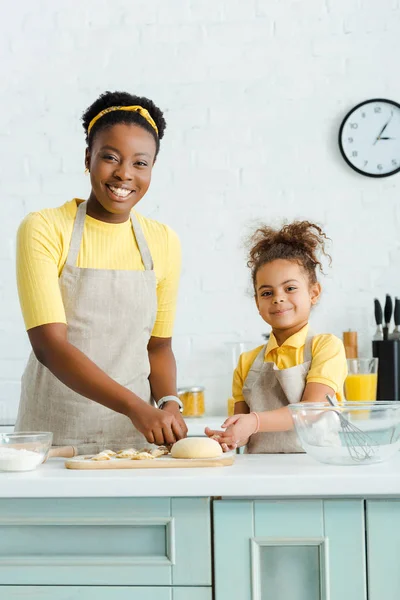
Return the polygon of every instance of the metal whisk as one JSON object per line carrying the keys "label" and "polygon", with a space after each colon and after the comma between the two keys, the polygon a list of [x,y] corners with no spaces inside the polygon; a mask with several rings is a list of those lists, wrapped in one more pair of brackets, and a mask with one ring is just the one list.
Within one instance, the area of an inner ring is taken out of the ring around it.
{"label": "metal whisk", "polygon": [[[375,455],[375,451],[373,447],[374,443],[373,439],[360,429],[355,426],[345,417],[341,413],[339,409],[334,411],[338,415],[344,439],[345,440],[347,449],[350,456],[354,462],[362,462],[374,456]],[[337,407],[337,404],[330,395],[326,395],[326,398],[332,407]]]}

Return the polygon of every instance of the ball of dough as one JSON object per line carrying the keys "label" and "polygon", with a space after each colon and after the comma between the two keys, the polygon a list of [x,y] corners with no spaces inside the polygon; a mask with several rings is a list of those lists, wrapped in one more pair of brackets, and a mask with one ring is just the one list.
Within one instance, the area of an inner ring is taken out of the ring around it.
{"label": "ball of dough", "polygon": [[192,459],[197,458],[214,458],[223,454],[220,444],[214,440],[206,437],[190,437],[188,438],[182,439],[174,444],[171,450],[171,456],[174,458]]}

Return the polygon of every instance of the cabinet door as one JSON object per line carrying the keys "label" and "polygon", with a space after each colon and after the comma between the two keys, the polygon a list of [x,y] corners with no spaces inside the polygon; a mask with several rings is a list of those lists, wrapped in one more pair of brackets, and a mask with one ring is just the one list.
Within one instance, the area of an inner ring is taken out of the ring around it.
{"label": "cabinet door", "polygon": [[81,587],[73,586],[69,587],[37,586],[0,586],[0,600],[118,600],[212,600],[212,591],[211,587],[190,588],[186,587],[179,588],[133,587]]}
{"label": "cabinet door", "polygon": [[363,502],[358,500],[346,501],[299,500],[283,501],[236,501],[223,500],[214,502],[215,582],[216,600],[227,600],[233,598],[250,600],[366,600],[365,545]]}
{"label": "cabinet door", "polygon": [[0,586],[0,600],[172,600],[171,592],[171,588],[137,587],[87,587],[73,586],[69,587],[47,586]]}
{"label": "cabinet door", "polygon": [[180,588],[172,588],[172,596],[171,600],[212,600],[213,596],[211,587],[196,587],[194,588],[182,587]]}
{"label": "cabinet door", "polygon": [[399,567],[400,545],[400,500],[373,500],[367,502],[367,543],[369,600],[400,600],[400,572]]}

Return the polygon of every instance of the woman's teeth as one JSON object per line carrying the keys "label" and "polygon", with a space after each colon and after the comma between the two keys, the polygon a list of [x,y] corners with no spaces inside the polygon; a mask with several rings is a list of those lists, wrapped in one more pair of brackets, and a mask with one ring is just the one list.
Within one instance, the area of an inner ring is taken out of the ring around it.
{"label": "woman's teeth", "polygon": [[133,191],[128,189],[122,188],[120,188],[109,185],[110,186],[108,186],[112,193],[121,198],[125,198]]}

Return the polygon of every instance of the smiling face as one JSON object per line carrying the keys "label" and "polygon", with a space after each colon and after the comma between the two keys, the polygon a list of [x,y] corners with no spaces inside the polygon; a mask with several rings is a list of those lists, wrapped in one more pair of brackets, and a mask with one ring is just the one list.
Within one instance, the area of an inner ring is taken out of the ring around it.
{"label": "smiling face", "polygon": [[309,277],[307,273],[297,261],[278,259],[263,265],[257,270],[255,286],[256,303],[263,320],[271,326],[274,332],[288,332],[288,337],[298,331],[307,324],[312,306],[317,302],[321,292],[321,288],[319,283],[310,284]]}
{"label": "smiling face", "polygon": [[152,168],[155,160],[156,144],[153,136],[144,129],[136,125],[117,124],[101,130],[95,136],[91,149],[86,152],[86,165],[90,171],[92,189],[88,203],[88,214],[106,221],[115,222],[121,222],[128,219],[131,209],[138,203],[148,190],[151,179]]}

